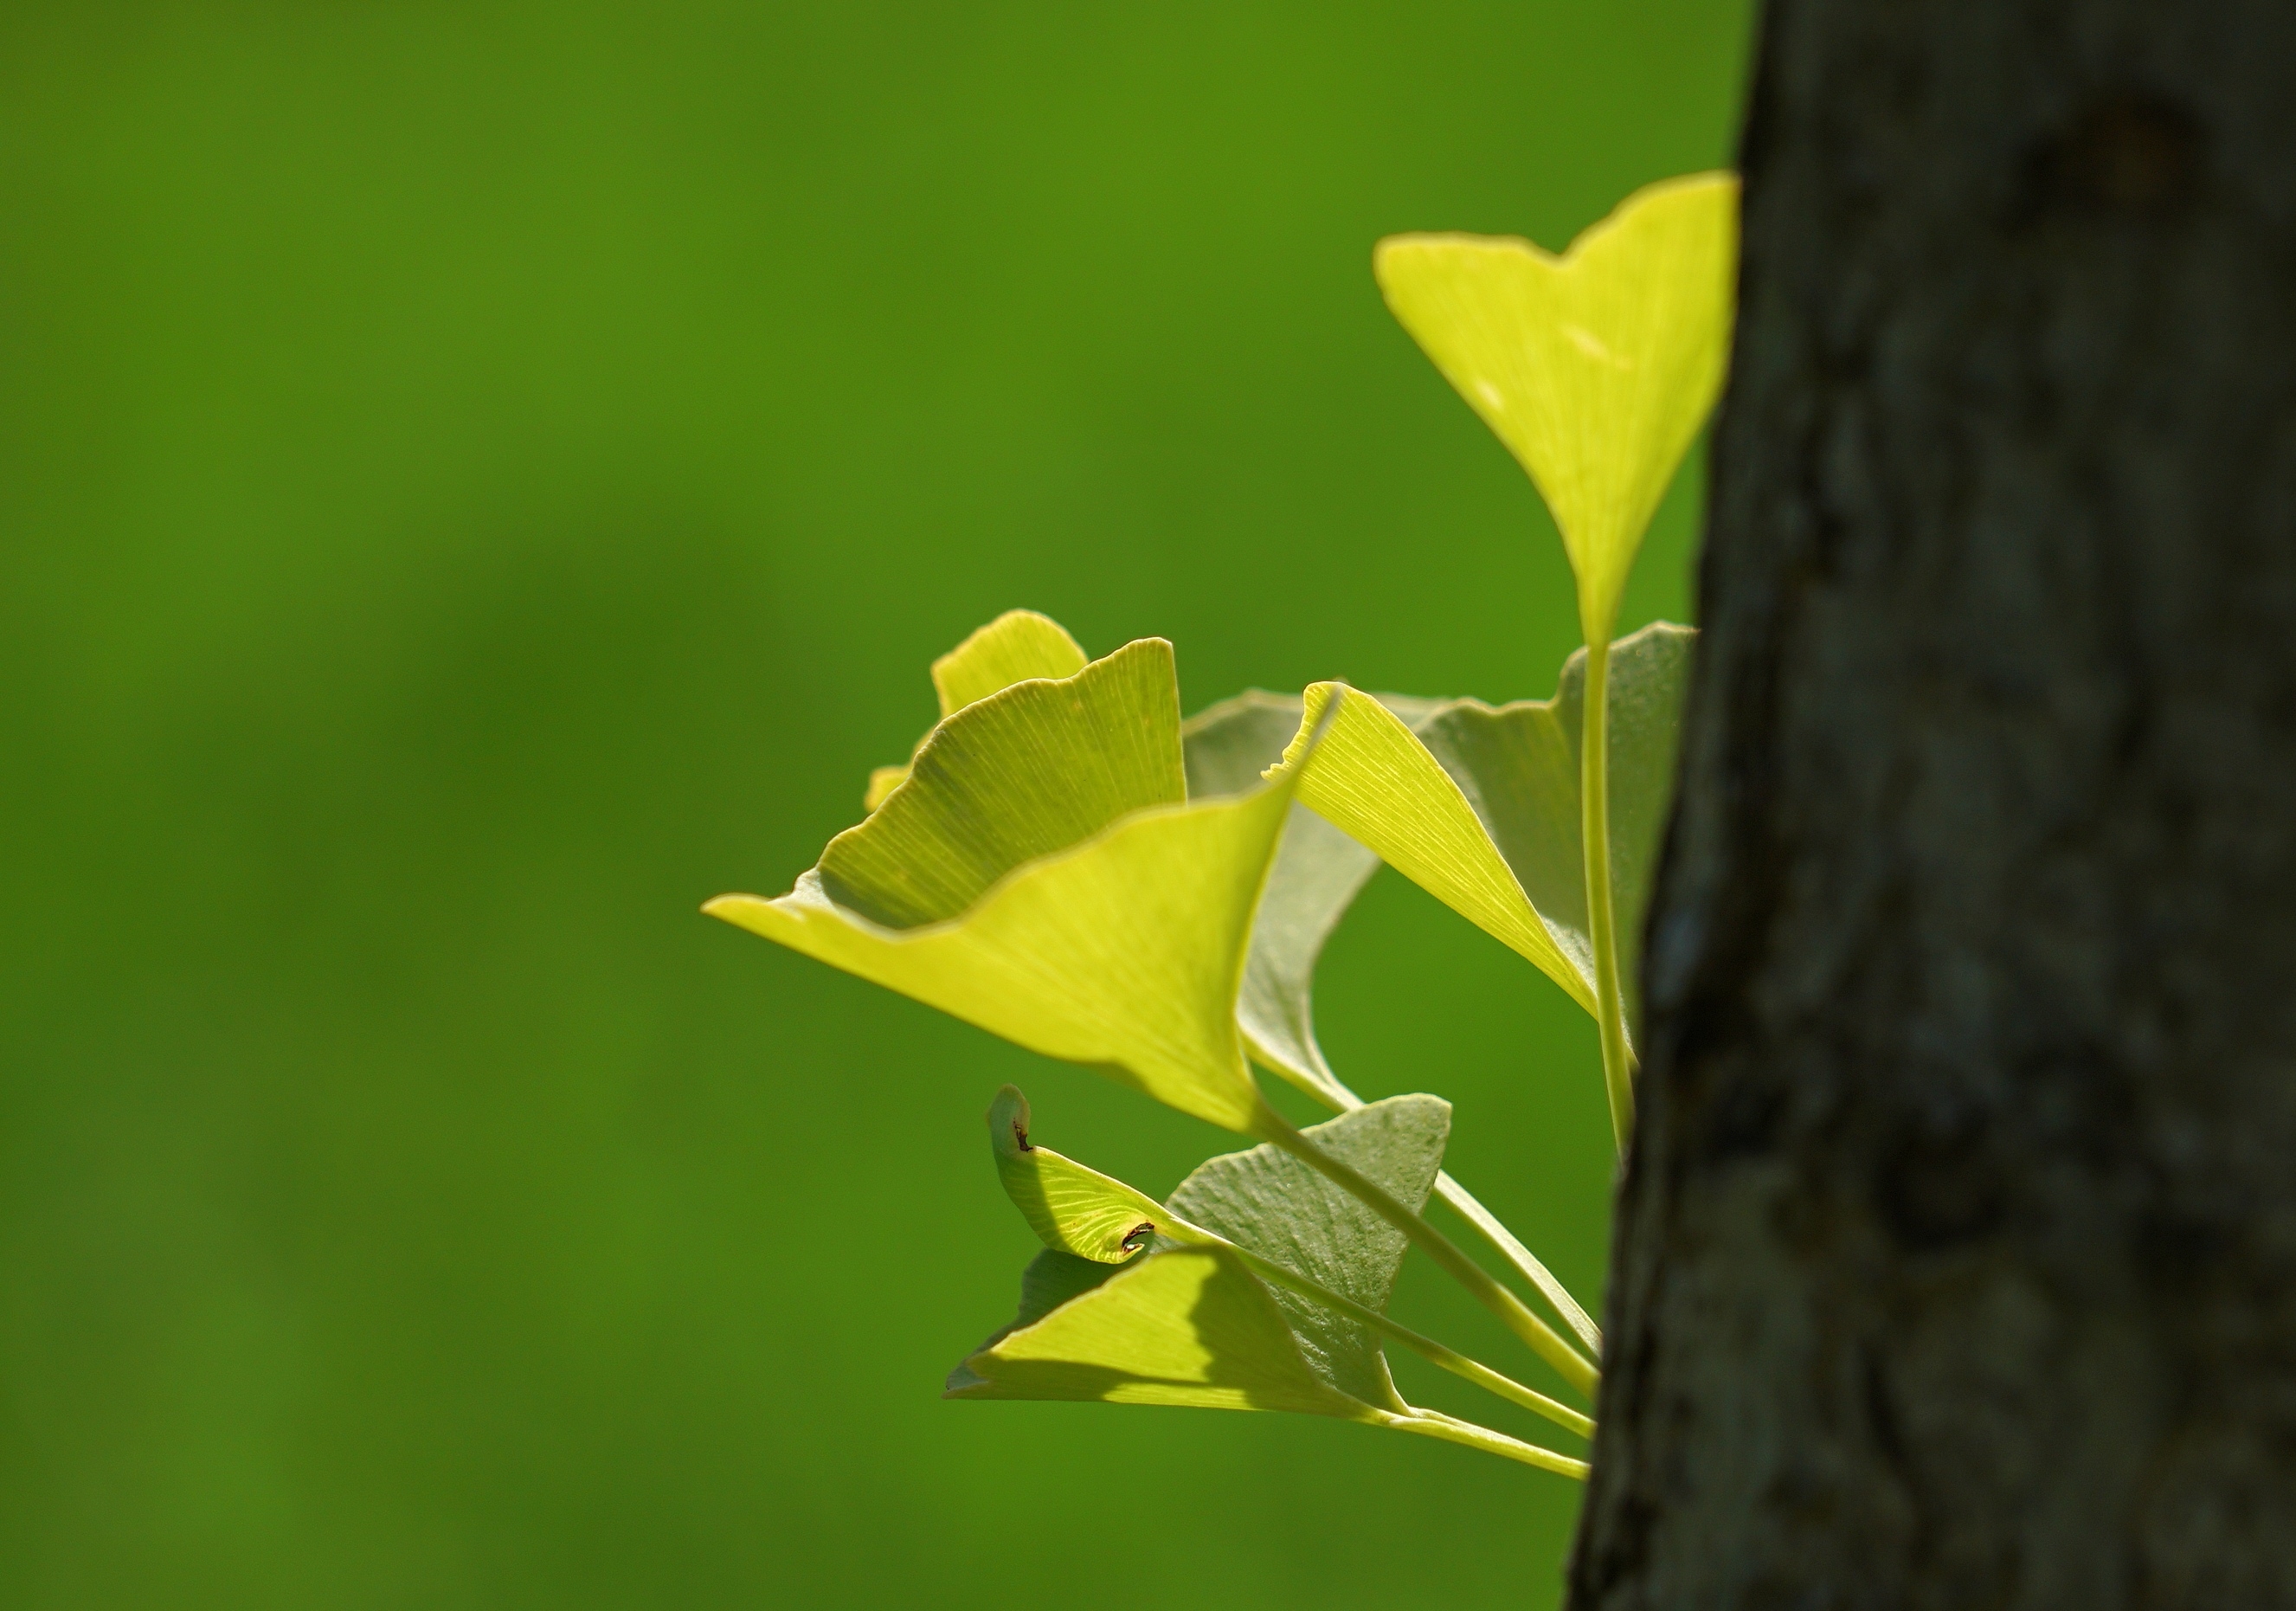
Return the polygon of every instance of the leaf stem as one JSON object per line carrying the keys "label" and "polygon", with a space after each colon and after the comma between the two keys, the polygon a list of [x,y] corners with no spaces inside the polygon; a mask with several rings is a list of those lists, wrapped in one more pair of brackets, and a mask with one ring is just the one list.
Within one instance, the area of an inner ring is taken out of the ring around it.
{"label": "leaf stem", "polygon": [[[1447,1171],[1438,1171],[1433,1194],[1468,1221],[1556,1311],[1595,1360],[1599,1360],[1603,1344],[1600,1330],[1581,1304],[1513,1233]],[[1336,1076],[1318,1056],[1316,1078],[1310,1081],[1285,1067],[1270,1063],[1275,1071],[1304,1093],[1338,1113],[1350,1112],[1365,1106],[1362,1098]]]}
{"label": "leaf stem", "polygon": [[1581,754],[1581,820],[1590,939],[1594,953],[1599,1034],[1607,1095],[1617,1148],[1622,1155],[1635,1124],[1633,1070],[1625,1032],[1621,984],[1618,964],[1609,835],[1607,760],[1607,685],[1611,644],[1608,637],[1588,643],[1583,706]]}
{"label": "leaf stem", "polygon": [[1382,1423],[1393,1428],[1450,1441],[1515,1460],[1578,1481],[1586,1482],[1590,1469],[1587,1462],[1509,1437],[1488,1428],[1423,1409],[1410,1415],[1388,1415]]}
{"label": "leaf stem", "polygon": [[1472,1261],[1446,1236],[1361,1173],[1322,1150],[1264,1104],[1258,1132],[1264,1138],[1309,1165],[1372,1208],[1438,1262],[1577,1389],[1592,1396],[1599,1373],[1515,1294]]}
{"label": "leaf stem", "polygon": [[1599,1328],[1578,1301],[1512,1231],[1447,1172],[1439,1172],[1434,1187],[1435,1196],[1472,1224],[1554,1308],[1596,1360],[1601,1357],[1603,1340]]}
{"label": "leaf stem", "polygon": [[1403,1325],[1232,1242],[1226,1244],[1258,1275],[1389,1336],[1439,1367],[1543,1417],[1581,1437],[1592,1437],[1595,1425],[1590,1418]]}

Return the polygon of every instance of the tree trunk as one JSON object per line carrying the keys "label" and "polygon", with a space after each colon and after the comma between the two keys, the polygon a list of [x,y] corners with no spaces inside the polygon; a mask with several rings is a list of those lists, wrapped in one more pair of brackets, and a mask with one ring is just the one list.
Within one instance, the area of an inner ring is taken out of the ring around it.
{"label": "tree trunk", "polygon": [[1578,1609],[2296,1607],[2296,0],[1773,0],[1745,140],[1746,218],[1739,349],[1714,448],[1713,513],[1683,791],[1652,915],[1641,1124],[1622,1189],[1601,1436],[1570,1585]]}

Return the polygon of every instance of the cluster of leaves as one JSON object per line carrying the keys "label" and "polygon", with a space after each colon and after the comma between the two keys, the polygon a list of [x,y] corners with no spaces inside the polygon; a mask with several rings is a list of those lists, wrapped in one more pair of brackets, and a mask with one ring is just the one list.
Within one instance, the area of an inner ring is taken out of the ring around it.
{"label": "cluster of leaves", "polygon": [[[1496,1313],[1577,1394],[1593,1397],[1602,1337],[1582,1306],[1442,1165],[1451,1108],[1426,1094],[1365,1104],[1333,1072],[1314,1035],[1311,982],[1325,939],[1382,859],[1521,955],[1598,1019],[1613,1123],[1621,1146],[1632,1119],[1635,950],[1669,791],[1692,631],[1661,622],[1612,643],[1620,598],[1644,527],[1715,399],[1726,358],[1735,251],[1735,182],[1708,174],[1640,191],[1558,259],[1521,241],[1434,234],[1382,242],[1374,268],[1396,316],[1530,473],[1554,513],[1573,568],[1586,644],[1564,667],[1554,698],[1499,705],[1370,695],[1329,681],[1289,696],[1250,692],[1183,720],[1171,645],[1144,638],[1095,662],[1050,619],[1013,611],[933,663],[942,716],[904,766],[878,769],[866,791],[867,811],[783,897],[720,896],[709,913],[1053,1056],[1078,1063],[1259,1144],[1204,1163],[1164,1204],[1030,1140],[1027,1101],[1007,1086],[988,1111],[992,1156],[1004,1188],[1045,1246],[1023,1274],[1019,1313],[951,1373],[950,1397],[1079,1400],[1297,1411],[1439,1437],[1578,1477],[1582,1460],[1402,1400],[1383,1350],[1398,1344],[1584,1438],[1587,1415],[1390,1319],[1386,1308],[1406,1248],[1416,1245]],[[1553,1318],[1467,1255],[1423,1214],[1431,1196],[1466,1220]],[[1255,1062],[1340,1114],[1301,1130],[1265,1100]]]}

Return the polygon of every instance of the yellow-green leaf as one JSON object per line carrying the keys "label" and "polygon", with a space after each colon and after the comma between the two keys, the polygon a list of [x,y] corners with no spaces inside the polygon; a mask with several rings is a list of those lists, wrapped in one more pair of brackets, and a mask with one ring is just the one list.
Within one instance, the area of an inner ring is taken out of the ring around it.
{"label": "yellow-green leaf", "polygon": [[1001,1089],[987,1116],[1001,1184],[1046,1248],[1101,1263],[1121,1263],[1135,1254],[1167,1218],[1164,1207],[1120,1181],[1029,1141],[1029,1108],[1023,1093],[1010,1084]]}
{"label": "yellow-green leaf", "polygon": [[[1253,1058],[1329,1107],[1348,1112],[1365,1106],[1332,1068],[1314,1032],[1313,988],[1316,967],[1326,940],[1380,862],[1376,854],[1296,802],[1256,918],[1236,1015]],[[1277,763],[1300,720],[1300,698],[1252,691],[1209,708],[1183,725],[1191,794],[1232,788]],[[1539,1260],[1459,1182],[1445,1171],[1436,1176],[1434,1193],[1469,1221],[1552,1305],[1593,1355],[1601,1357],[1601,1334],[1590,1317]],[[1664,811],[1613,800],[1615,859],[1644,855],[1640,888],[1644,890]],[[1454,703],[1383,694],[1377,698],[1416,728]],[[1638,634],[1619,645],[1614,653],[1632,662]],[[1621,777],[1644,777],[1648,767],[1620,767]],[[1652,702],[1633,698],[1627,703],[1646,710]],[[1563,686],[1571,687],[1574,673],[1566,665]],[[1632,784],[1629,801],[1645,785]],[[1620,739],[1614,725],[1614,760]]]}
{"label": "yellow-green leaf", "polygon": [[[1384,1318],[1406,1239],[1384,1221],[1288,1154],[1268,1145],[1207,1162],[1162,1206],[1117,1180],[1029,1141],[1027,1100],[1007,1085],[987,1116],[1001,1181],[1046,1245],[1023,1273],[1019,1312],[949,1373],[947,1397],[1086,1399],[1324,1414],[1461,1442],[1566,1475],[1584,1476],[1584,1463],[1404,1402],[1388,1371],[1379,1334],[1389,1333],[1439,1364],[1585,1436],[1593,1429],[1586,1417]],[[1307,1133],[1406,1203],[1422,1204],[1439,1169],[1450,1110],[1438,1098],[1414,1095],[1363,1107]],[[1176,1252],[1211,1253],[1219,1263],[1187,1280],[1162,1262]],[[1152,1234],[1157,1252],[1128,1257]]]}
{"label": "yellow-green leaf", "polygon": [[[1431,715],[1417,730],[1421,741],[1462,788],[1533,906],[1591,992],[1595,975],[1581,834],[1579,794],[1587,654],[1582,648],[1565,663],[1554,697],[1492,707],[1477,701],[1456,701]],[[1611,647],[1609,696],[1610,855],[1619,958],[1630,1039],[1640,1035],[1639,958],[1643,925],[1677,770],[1681,711],[1696,633],[1692,629],[1660,621],[1620,640]]]}
{"label": "yellow-green leaf", "polygon": [[[1207,1160],[1172,1193],[1168,1209],[1190,1225],[1207,1229],[1370,1311],[1385,1313],[1408,1243],[1399,1230],[1291,1154],[1265,1145]],[[1430,1095],[1391,1097],[1308,1129],[1305,1133],[1317,1147],[1360,1171],[1414,1212],[1422,1210],[1439,1171],[1449,1132],[1450,1105]],[[1274,1287],[1271,1294],[1290,1323],[1310,1369],[1332,1386],[1359,1401],[1407,1412],[1389,1373],[1382,1338],[1373,1328],[1296,1290]]]}
{"label": "yellow-green leaf", "polygon": [[907,931],[888,930],[835,905],[812,872],[779,900],[729,894],[707,904],[709,913],[892,989],[1046,1055],[1095,1066],[1170,1106],[1234,1130],[1258,1133],[1263,1105],[1246,1069],[1233,1013],[1252,908],[1291,800],[1288,784],[1233,801],[1137,812],[1078,848],[1021,867],[957,919]]}
{"label": "yellow-green leaf", "polygon": [[[1411,705],[1408,727],[1380,701],[1333,683],[1308,690],[1309,711],[1337,699],[1341,713],[1318,746],[1301,782],[1300,800],[1538,966],[1591,1012],[1595,982],[1579,819],[1585,650],[1566,662],[1554,698],[1491,706],[1473,699]],[[1672,789],[1694,630],[1660,621],[1619,640],[1611,648],[1609,736],[1611,859],[1629,1034],[1639,1032],[1638,959],[1643,923]],[[1306,991],[1316,946],[1361,879],[1341,853],[1310,859],[1279,862],[1260,922],[1275,944],[1296,923],[1312,941],[1264,963],[1255,955],[1252,974],[1268,979],[1272,1002],[1261,1007],[1246,983],[1247,1032],[1287,1069],[1314,1057]]]}
{"label": "yellow-green leaf", "polygon": [[[931,674],[943,719],[1015,683],[1035,678],[1065,678],[1085,669],[1089,658],[1060,624],[1036,612],[1014,609],[975,631],[956,647],[932,662]],[[908,765],[874,768],[865,795],[865,809],[873,811],[908,775]]]}
{"label": "yellow-green leaf", "polygon": [[1074,1400],[1306,1413],[1379,1424],[1399,1418],[1339,1393],[1310,1370],[1270,1293],[1232,1253],[1221,1247],[1190,1247],[1152,1253],[971,1356],[952,1377],[948,1397]]}
{"label": "yellow-green leaf", "polygon": [[[1301,731],[1273,776],[1300,777],[1300,801],[1537,966],[1589,1010],[1595,1007],[1592,990],[1541,919],[1460,786],[1403,721],[1373,697],[1339,683],[1321,683],[1306,689]],[[1303,770],[1306,738],[1321,721],[1328,723]]]}
{"label": "yellow-green leaf", "polygon": [[1062,679],[1022,681],[969,704],[935,727],[918,752],[907,777],[864,822],[833,838],[818,864],[820,881],[830,900],[888,928],[907,928],[954,917],[1016,866],[1078,843],[1128,812],[1186,798],[1172,648],[1162,639],[1143,638]]}
{"label": "yellow-green leaf", "polygon": [[931,670],[943,719],[1022,680],[1066,678],[1085,669],[1088,657],[1063,627],[1034,610],[1013,610],[972,633],[963,643],[934,662]]}
{"label": "yellow-green leaf", "polygon": [[[1267,1145],[1210,1159],[1190,1174],[1165,1205],[1116,1179],[1029,1140],[1026,1097],[1010,1084],[1001,1089],[987,1117],[1000,1182],[1047,1250],[1103,1264],[1123,1263],[1152,1238],[1160,1245],[1200,1245],[1223,1238],[1349,1302],[1383,1314],[1408,1242],[1402,1234],[1370,1209],[1287,1153]],[[1391,1097],[1310,1129],[1306,1134],[1319,1147],[1355,1167],[1416,1212],[1437,1177],[1448,1131],[1449,1105],[1424,1095]],[[1376,1330],[1317,1297],[1279,1286],[1273,1294],[1310,1369],[1329,1385],[1362,1401],[1408,1413],[1394,1387]]]}
{"label": "yellow-green leaf", "polygon": [[[1111,1275],[1129,1265],[1113,1265],[1092,1261],[1047,1247],[1041,1249],[1022,1272],[1021,1296],[1015,1318],[986,1338],[972,1352],[986,1352],[1012,1333],[1031,1325],[1074,1298],[1103,1284]],[[964,1389],[980,1385],[983,1380],[962,1360],[945,1379],[945,1396],[964,1396]]]}
{"label": "yellow-green leaf", "polygon": [[[1379,864],[1377,857],[1324,818],[1295,802],[1255,921],[1236,1016],[1257,1060],[1334,1107],[1356,1105],[1332,1073],[1315,1038],[1310,1001],[1315,963],[1330,932]],[[1211,706],[1183,723],[1183,741],[1191,799],[1253,788],[1282,755],[1301,726],[1301,698],[1253,690]],[[1439,703],[1381,695],[1382,703],[1410,721],[1423,719]]]}
{"label": "yellow-green leaf", "polygon": [[1168,645],[1144,639],[1063,680],[1025,680],[968,706],[935,727],[908,778],[863,826],[842,835],[787,896],[723,895],[704,908],[713,915],[910,996],[1046,1055],[1090,1064],[1183,1111],[1245,1133],[1265,1133],[1266,1109],[1246,1065],[1233,1014],[1253,912],[1292,801],[1291,779],[1227,798],[1186,804]]}
{"label": "yellow-green leaf", "polygon": [[1734,293],[1739,186],[1734,176],[1716,172],[1666,181],[1637,191],[1558,257],[1521,239],[1438,234],[1390,237],[1376,249],[1374,270],[1392,311],[1451,382],[1529,472],[1552,510],[1578,579],[1582,625],[1589,643],[1609,639],[1624,584],[1649,520],[1714,402],[1726,366]]}

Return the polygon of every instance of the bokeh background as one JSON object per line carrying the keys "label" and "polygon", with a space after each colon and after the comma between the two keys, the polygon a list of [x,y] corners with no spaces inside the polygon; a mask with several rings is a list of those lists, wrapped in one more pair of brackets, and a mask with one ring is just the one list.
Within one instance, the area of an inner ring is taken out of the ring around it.
{"label": "bokeh background", "polygon": [[[1096,653],[1146,633],[1177,641],[1187,704],[1329,676],[1422,694],[1546,695],[1576,636],[1560,550],[1527,482],[1383,313],[1367,269],[1374,240],[1411,227],[1523,233],[1558,247],[1641,182],[1727,161],[1748,40],[1744,0],[904,4],[76,3],[0,7],[0,1600],[20,1608],[785,1607],[1537,1607],[1553,1602],[1577,1494],[1563,1482],[1446,1445],[1267,1415],[941,1401],[942,1374],[1008,1312],[1031,1242],[987,1168],[979,1116],[1000,1081],[1027,1086],[1048,1140],[1160,1193],[1229,1138],[697,916],[710,893],[785,889],[931,719],[929,659],[1008,605],[1050,611]],[[1367,1093],[1432,1089],[1459,1104],[1453,1165],[1591,1299],[1600,1286],[1608,1163],[1592,1029],[1523,963],[1386,873],[1335,940],[1320,992],[1333,1059]],[[1625,620],[1686,615],[1695,466],[1658,521]],[[1483,1316],[1414,1264],[1402,1311],[1536,1375]],[[1406,1390],[1460,1401],[1406,1360]]]}

